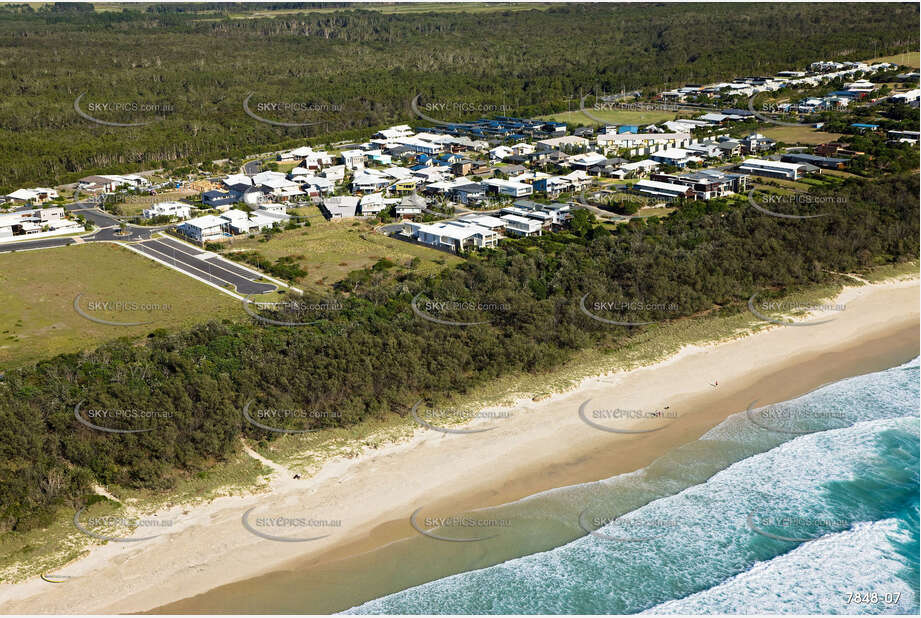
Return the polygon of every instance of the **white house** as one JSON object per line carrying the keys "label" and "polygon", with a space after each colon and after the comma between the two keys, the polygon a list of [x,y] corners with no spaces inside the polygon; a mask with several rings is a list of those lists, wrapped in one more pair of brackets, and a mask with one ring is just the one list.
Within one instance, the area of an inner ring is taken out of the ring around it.
{"label": "white house", "polygon": [[292,177],[291,181],[298,183],[301,187],[309,192],[313,190],[320,194],[325,194],[334,191],[335,187],[335,183],[331,180],[325,177],[312,175],[304,176],[299,175]]}
{"label": "white house", "polygon": [[506,146],[497,146],[489,151],[489,156],[491,160],[496,161],[500,161],[512,156],[515,154],[513,150]]}
{"label": "white house", "polygon": [[352,196],[336,196],[323,199],[322,205],[326,215],[331,220],[337,220],[354,217],[360,202],[360,198]]}
{"label": "white house", "polygon": [[644,176],[659,167],[660,164],[650,159],[645,159],[640,161],[621,165],[621,169],[635,176]]}
{"label": "white house", "polygon": [[466,250],[473,247],[478,248],[494,247],[498,242],[499,234],[491,229],[471,223],[455,221],[429,225],[414,223],[407,223],[407,228],[418,241],[438,248],[447,249],[456,252]]}
{"label": "white house", "polygon": [[180,224],[177,228],[178,231],[190,239],[202,243],[211,241],[220,240],[226,236],[227,220],[223,218],[212,215],[206,215],[198,218],[188,220]]}
{"label": "white house", "polygon": [[385,188],[392,182],[391,178],[374,169],[365,169],[356,173],[352,181],[351,186],[353,191],[366,193],[367,192],[375,192]]}
{"label": "white house", "polygon": [[535,219],[513,214],[507,214],[499,217],[506,221],[506,231],[510,234],[520,236],[538,236],[542,235],[542,229],[543,225],[541,221]]}
{"label": "white house", "polygon": [[325,168],[321,173],[323,177],[334,182],[339,182],[343,180],[345,175],[345,165],[337,165]]}
{"label": "white house", "polygon": [[584,170],[575,170],[561,177],[572,186],[574,190],[578,191],[591,182],[592,180],[591,176]]}
{"label": "white house", "polygon": [[299,183],[288,179],[284,177],[280,178],[272,177],[258,183],[261,186],[268,187],[271,191],[271,195],[283,201],[287,200],[294,197],[300,196],[304,194]]}
{"label": "white house", "polygon": [[365,151],[352,149],[354,150],[348,150],[342,151],[341,156],[344,167],[351,170],[363,168],[366,158]]}
{"label": "white house", "polygon": [[514,155],[522,156],[527,155],[533,153],[535,150],[535,146],[526,142],[521,142],[511,146],[511,151],[512,149]]}
{"label": "white house", "polygon": [[717,158],[721,156],[722,152],[718,145],[714,142],[708,141],[686,145],[685,149],[693,156],[699,156],[709,158]]}
{"label": "white house", "polygon": [[168,216],[175,217],[180,220],[187,219],[191,216],[191,206],[181,202],[169,201],[156,203],[149,208],[142,211],[143,218],[148,219],[160,216]]}
{"label": "white house", "polygon": [[360,209],[360,214],[363,216],[369,216],[376,215],[385,209],[386,205],[382,193],[372,193],[361,197],[359,205]]}
{"label": "white house", "polygon": [[227,188],[240,184],[253,185],[253,180],[251,177],[244,174],[233,174],[235,175],[230,175],[223,179],[222,182]]}
{"label": "white house", "polygon": [[397,125],[377,132],[373,137],[386,140],[393,140],[412,136],[413,132],[411,127],[407,125]]}
{"label": "white house", "polygon": [[695,157],[687,150],[679,148],[669,148],[662,151],[655,152],[650,155],[651,159],[657,162],[676,167],[684,167],[690,162],[700,160]]}
{"label": "white house", "polygon": [[396,215],[401,217],[421,214],[427,206],[425,199],[417,194],[413,193],[405,196],[401,199],[400,203],[395,206]]}
{"label": "white house", "polygon": [[223,213],[220,218],[225,220],[227,229],[233,234],[237,235],[249,233],[253,226],[250,222],[249,213],[236,209],[230,209]]}
{"label": "white house", "polygon": [[252,184],[256,186],[275,180],[286,180],[286,174],[275,171],[265,171],[255,174],[252,178]]}
{"label": "white house", "polygon": [[695,195],[694,189],[688,186],[649,180],[641,180],[633,185],[633,190],[639,194],[651,197],[668,199],[683,198],[693,198]]}
{"label": "white house", "polygon": [[19,189],[5,196],[9,201],[37,204],[41,204],[57,198],[58,194],[56,190],[49,188],[34,188],[30,189]]}
{"label": "white house", "polygon": [[528,184],[500,179],[487,179],[482,182],[500,195],[518,198],[533,194],[533,190],[532,186]]}

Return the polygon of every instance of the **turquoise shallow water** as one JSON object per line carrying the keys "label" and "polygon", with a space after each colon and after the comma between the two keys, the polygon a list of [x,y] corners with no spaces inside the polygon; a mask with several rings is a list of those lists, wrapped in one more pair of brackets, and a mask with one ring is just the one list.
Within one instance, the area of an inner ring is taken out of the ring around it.
{"label": "turquoise shallow water", "polygon": [[677,449],[645,470],[580,487],[557,490],[561,500],[577,495],[585,523],[597,531],[561,546],[482,569],[454,575],[370,601],[345,612],[358,614],[483,613],[919,613],[919,538],[919,363],[917,359],[899,367],[833,383],[795,400],[734,415],[690,445]]}

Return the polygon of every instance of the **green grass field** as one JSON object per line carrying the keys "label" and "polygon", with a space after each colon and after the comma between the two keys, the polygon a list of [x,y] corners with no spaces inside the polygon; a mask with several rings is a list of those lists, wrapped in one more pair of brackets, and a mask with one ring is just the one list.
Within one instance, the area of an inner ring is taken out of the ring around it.
{"label": "green grass field", "polygon": [[[19,366],[58,354],[90,349],[115,338],[143,336],[158,328],[174,328],[215,319],[245,317],[239,302],[213,288],[114,244],[89,243],[59,248],[0,254],[0,367],[7,368]],[[151,322],[141,326],[116,326],[97,323],[84,318],[75,311],[74,299],[82,294],[79,305],[86,314],[99,319],[118,322]],[[91,303],[119,301],[138,304],[119,310],[96,310]]]}
{"label": "green grass field", "polygon": [[895,55],[879,57],[866,61],[868,63],[888,62],[900,65],[903,65],[915,68],[921,68],[921,52],[915,51]]}
{"label": "green grass field", "polygon": [[[588,112],[607,123],[622,125],[648,125],[675,119],[681,117],[690,117],[695,113],[689,112],[657,111],[611,110],[594,110],[587,107]],[[592,125],[600,124],[592,119],[579,110],[570,112],[565,112],[539,117],[542,119],[575,124]]]}
{"label": "green grass field", "polygon": [[767,137],[784,143],[791,144],[815,145],[838,140],[842,134],[829,133],[817,130],[808,126],[776,126],[764,127],[760,132]]}
{"label": "green grass field", "polygon": [[298,256],[298,262],[309,274],[295,283],[298,287],[324,290],[345,277],[349,272],[370,266],[381,258],[385,258],[405,268],[413,258],[419,258],[418,273],[435,272],[447,265],[459,263],[463,259],[453,255],[387,237],[374,231],[370,222],[359,219],[334,222],[326,221],[315,206],[292,210],[292,214],[301,214],[308,217],[312,225],[278,233],[270,241],[262,242],[262,234],[252,238],[235,239],[222,253],[245,250],[256,251],[272,260],[287,256]]}

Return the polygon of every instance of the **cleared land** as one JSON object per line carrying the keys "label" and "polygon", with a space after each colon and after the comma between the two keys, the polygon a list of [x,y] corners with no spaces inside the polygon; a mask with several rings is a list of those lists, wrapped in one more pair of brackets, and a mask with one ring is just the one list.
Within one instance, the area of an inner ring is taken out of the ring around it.
{"label": "cleared land", "polygon": [[915,51],[900,54],[875,58],[866,62],[870,63],[887,62],[908,66],[915,68],[921,68],[921,52]]}
{"label": "cleared land", "polygon": [[295,257],[298,264],[309,273],[296,283],[299,287],[325,289],[346,277],[349,272],[371,266],[383,257],[401,267],[407,267],[414,258],[418,258],[417,272],[434,273],[447,265],[459,263],[462,259],[454,255],[387,237],[375,231],[370,223],[362,220],[326,221],[315,206],[293,211],[307,216],[312,225],[278,233],[266,242],[261,234],[251,239],[236,239],[221,252],[226,256],[233,251],[255,251],[274,261],[283,257]]}
{"label": "cleared land", "polygon": [[841,134],[829,133],[817,130],[808,126],[779,126],[764,127],[760,132],[767,137],[779,141],[789,144],[794,144],[815,145],[835,141],[841,137]]}
{"label": "cleared land", "polygon": [[[92,348],[114,338],[143,336],[158,328],[175,328],[215,319],[244,317],[240,303],[219,291],[116,245],[105,243],[88,243],[61,248],[0,254],[0,368],[19,366],[62,353],[70,353]],[[82,294],[79,305],[86,314],[99,319],[117,322],[151,322],[140,326],[116,326],[97,323],[84,318],[75,311],[74,299]],[[132,303],[113,310],[94,306],[98,302]]]}
{"label": "cleared land", "polygon": [[183,189],[161,192],[156,195],[128,195],[124,202],[118,202],[116,205],[119,211],[126,216],[131,216],[140,215],[144,209],[150,208],[154,204],[162,202],[177,201],[193,196],[197,196],[199,192],[189,187],[184,187]]}
{"label": "cleared land", "polygon": [[[681,112],[652,110],[647,111],[631,110],[596,110],[586,107],[589,113],[607,123],[622,125],[626,124],[647,125],[700,114],[704,112],[679,111]],[[591,125],[598,125],[599,123],[591,119],[582,112],[578,110],[570,112],[565,112],[539,117],[543,119],[576,124]]]}

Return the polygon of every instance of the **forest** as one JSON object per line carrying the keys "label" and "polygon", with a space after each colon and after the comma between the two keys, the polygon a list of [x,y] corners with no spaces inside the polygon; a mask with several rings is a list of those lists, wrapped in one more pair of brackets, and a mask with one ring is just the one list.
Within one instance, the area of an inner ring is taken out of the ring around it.
{"label": "forest", "polygon": [[[874,180],[852,178],[820,197],[834,197],[830,216],[794,221],[765,215],[738,202],[718,201],[688,203],[668,217],[634,221],[613,227],[599,224],[588,211],[577,211],[570,231],[505,243],[427,278],[408,270],[393,278],[386,269],[368,268],[350,278],[321,320],[304,305],[276,316],[280,321],[311,322],[304,326],[279,326],[249,318],[208,323],[180,332],[153,331],[143,340],[116,340],[95,350],[60,356],[5,374],[0,382],[0,531],[24,531],[48,524],[58,508],[81,506],[94,483],[166,491],[179,480],[212,467],[240,449],[240,437],[272,441],[277,435],[246,422],[241,412],[248,401],[265,408],[312,410],[320,414],[286,420],[282,426],[294,429],[346,426],[394,412],[403,415],[422,397],[434,404],[513,371],[548,372],[587,347],[608,351],[628,344],[642,327],[609,325],[593,320],[580,310],[580,298],[643,305],[628,316],[631,321],[677,320],[714,311],[741,312],[756,291],[765,298],[832,279],[831,272],[859,272],[872,266],[916,259],[919,252],[919,179],[915,173]],[[97,420],[105,427],[152,431],[116,434],[93,430],[74,418],[77,404],[85,410],[157,411],[153,414]],[[417,307],[444,321],[482,322],[465,328],[419,318]]]}
{"label": "forest", "polygon": [[[413,120],[409,101],[418,93],[425,102],[504,107],[513,115],[530,116],[575,108],[580,93],[661,88],[801,67],[815,59],[859,60],[918,47],[918,13],[914,5],[830,4],[570,4],[541,9],[400,14],[356,8],[263,15],[271,9],[312,6],[280,3],[273,5],[172,5],[93,11],[91,5],[2,5],[0,18],[0,194],[25,186],[53,186],[95,173],[121,173],[165,167],[169,169],[263,152],[306,142],[320,143],[366,137],[372,128]],[[264,119],[305,125],[290,128],[261,122],[247,115],[242,104],[252,94],[248,106]],[[104,122],[137,126],[110,126],[86,119],[80,112]],[[445,115],[443,120],[460,120],[475,114]]]}

